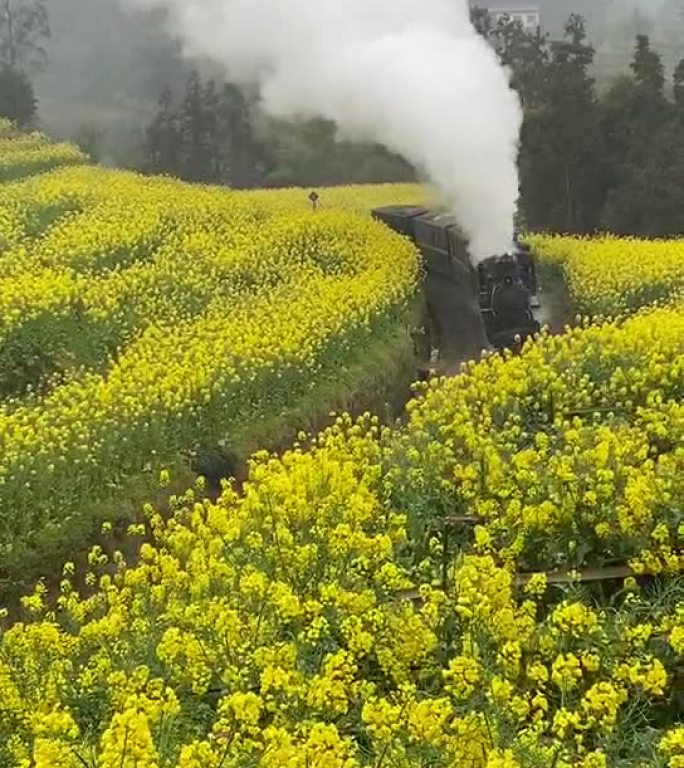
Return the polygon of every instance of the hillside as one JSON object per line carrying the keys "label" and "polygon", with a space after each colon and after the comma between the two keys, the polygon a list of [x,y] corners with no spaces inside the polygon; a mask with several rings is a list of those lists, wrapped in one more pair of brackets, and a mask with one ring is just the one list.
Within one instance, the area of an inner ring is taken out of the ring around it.
{"label": "hillside", "polygon": [[[6,577],[15,587],[35,572],[36,556],[60,558],[61,582],[38,582],[0,632],[0,767],[319,768],[676,768],[684,759],[682,679],[684,655],[684,317],[682,241],[595,240],[537,236],[531,240],[543,271],[562,275],[582,318],[562,335],[538,334],[519,355],[486,353],[456,376],[418,384],[404,419],[388,427],[377,414],[340,415],[319,432],[318,414],[396,379],[411,345],[412,305],[419,291],[420,259],[412,245],[370,220],[367,210],[378,203],[414,201],[421,191],[408,185],[323,190],[321,211],[311,212],[305,190],[241,194],[76,164],[0,185],[3,278],[0,282],[0,456],[0,550]],[[207,498],[205,479],[192,480],[182,453],[197,445],[262,447],[288,427],[302,429],[286,452],[256,451],[244,484],[224,483],[219,497]],[[78,562],[76,543],[91,536],[87,567]],[[127,518],[134,503],[143,508],[135,522]]]}
{"label": "hillside", "polygon": [[[413,375],[411,335],[419,264],[413,249],[361,214],[378,202],[415,199],[419,189],[409,186],[321,190],[321,209],[313,215],[306,190],[236,193],[81,165],[19,180],[0,188],[3,275],[0,282],[0,439],[2,447],[0,513],[5,522],[0,540],[0,570],[13,581],[35,575],[28,563],[43,564],[53,551],[68,553],[76,540],[96,531],[99,522],[123,504],[134,517],[160,468],[173,464],[188,482],[192,466],[215,478],[233,471],[256,447],[276,447],[291,442],[299,429],[323,424],[330,410],[381,404],[408,385]],[[0,142],[0,179],[84,160],[73,148],[42,144],[26,150],[30,136]]]}

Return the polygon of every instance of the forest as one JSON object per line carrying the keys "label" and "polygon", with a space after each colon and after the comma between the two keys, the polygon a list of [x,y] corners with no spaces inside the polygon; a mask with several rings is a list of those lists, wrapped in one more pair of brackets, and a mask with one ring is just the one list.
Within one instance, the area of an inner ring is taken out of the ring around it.
{"label": "forest", "polygon": [[[684,180],[684,59],[668,79],[662,58],[646,34],[637,35],[628,69],[601,92],[591,72],[596,52],[588,40],[584,19],[578,15],[569,16],[561,40],[528,33],[517,23],[506,19],[494,26],[486,10],[474,9],[472,18],[480,33],[488,38],[512,73],[513,82],[520,95],[525,113],[520,149],[520,214],[523,227],[579,234],[607,229],[620,234],[655,236],[684,233],[684,214],[679,203],[679,190]],[[406,163],[378,147],[368,147],[336,140],[334,123],[313,120],[296,125],[270,123],[266,129],[258,127],[258,98],[246,96],[232,84],[217,85],[213,79],[203,83],[195,70],[188,77],[183,94],[176,99],[168,88],[160,97],[157,113],[147,130],[143,166],[146,170],[174,175],[187,180],[227,184],[237,187],[328,184],[411,180],[412,172]]]}
{"label": "forest", "polygon": [[[663,53],[643,30],[651,28],[636,11],[605,35],[613,47],[593,46],[584,16],[569,14],[562,33],[529,34],[516,22],[504,18],[495,26],[486,10],[473,5],[472,22],[496,50],[502,62],[509,67],[525,111],[520,147],[520,224],[523,228],[581,234],[605,230],[649,237],[684,232],[684,214],[679,204],[678,189],[684,179],[684,64],[660,33]],[[381,146],[356,143],[338,136],[335,123],[320,119],[276,120],[263,113],[257,90],[227,81],[207,63],[185,63],[173,41],[161,41],[158,20],[151,16],[128,64],[137,77],[129,78],[129,95],[113,94],[138,114],[140,127],[112,150],[111,135],[95,120],[85,120],[67,136],[97,161],[193,181],[243,188],[331,185],[349,183],[413,181],[423,173]],[[51,21],[44,0],[8,4],[0,19],[0,115],[24,124],[40,123],[45,103],[39,96],[54,69],[64,65],[58,44],[50,44]],[[621,62],[615,39],[618,33],[631,37],[630,62]],[[119,18],[118,31],[125,32],[123,17]],[[557,19],[561,10],[554,8],[550,18]],[[114,87],[117,73],[109,73]]]}

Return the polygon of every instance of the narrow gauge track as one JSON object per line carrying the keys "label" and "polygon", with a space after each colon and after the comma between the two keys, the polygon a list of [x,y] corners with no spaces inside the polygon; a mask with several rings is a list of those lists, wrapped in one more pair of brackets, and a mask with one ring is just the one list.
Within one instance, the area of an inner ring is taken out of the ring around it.
{"label": "narrow gauge track", "polygon": [[[562,335],[567,329],[575,324],[576,318],[566,287],[560,275],[543,272],[539,285],[539,295],[540,306],[532,310],[535,318],[543,328],[553,335]],[[459,374],[462,365],[471,358],[467,355],[449,361],[418,359],[416,366],[416,376],[418,380],[425,380],[434,376],[453,376]],[[491,345],[487,345],[482,349],[492,351]]]}

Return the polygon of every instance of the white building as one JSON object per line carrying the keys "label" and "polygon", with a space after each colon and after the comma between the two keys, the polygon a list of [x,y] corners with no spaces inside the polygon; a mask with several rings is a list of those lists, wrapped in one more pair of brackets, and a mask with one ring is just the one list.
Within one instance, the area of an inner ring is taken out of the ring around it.
{"label": "white building", "polygon": [[512,20],[520,22],[522,26],[527,32],[534,33],[541,30],[542,24],[542,18],[540,6],[529,0],[486,0],[480,4],[488,10],[495,24],[502,18],[507,17]]}

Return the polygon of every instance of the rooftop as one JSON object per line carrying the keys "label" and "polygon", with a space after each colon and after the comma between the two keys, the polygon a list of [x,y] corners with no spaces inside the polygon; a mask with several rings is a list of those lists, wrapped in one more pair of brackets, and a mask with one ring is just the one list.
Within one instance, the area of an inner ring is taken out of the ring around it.
{"label": "rooftop", "polygon": [[540,3],[533,0],[481,0],[478,4],[490,11],[502,11],[519,12],[523,11],[534,12],[541,12],[541,7]]}

